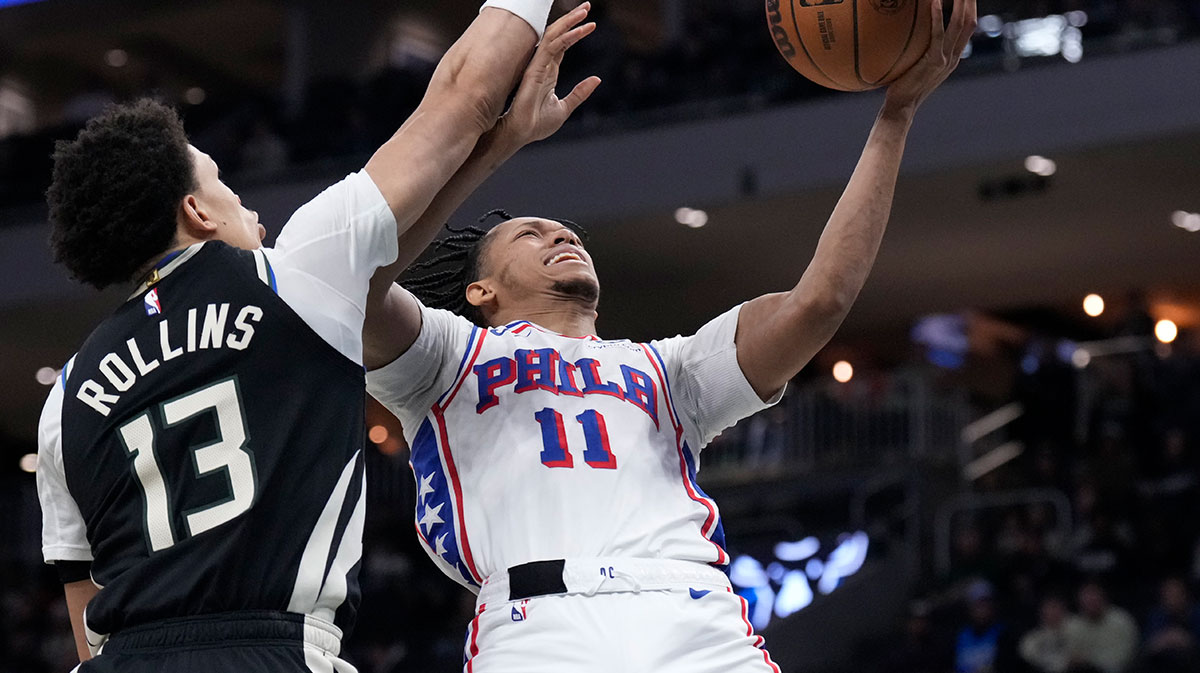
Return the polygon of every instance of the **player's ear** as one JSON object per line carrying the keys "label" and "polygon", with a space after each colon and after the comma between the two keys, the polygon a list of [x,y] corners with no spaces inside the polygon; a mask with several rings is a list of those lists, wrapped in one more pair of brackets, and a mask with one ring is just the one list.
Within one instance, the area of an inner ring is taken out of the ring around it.
{"label": "player's ear", "polygon": [[190,238],[203,239],[210,238],[217,228],[217,223],[211,219],[206,211],[193,194],[188,194],[180,203],[177,215],[177,223],[181,234],[187,234]]}
{"label": "player's ear", "polygon": [[469,304],[480,308],[495,304],[496,298],[496,292],[492,283],[488,278],[471,283],[466,290],[466,297]]}

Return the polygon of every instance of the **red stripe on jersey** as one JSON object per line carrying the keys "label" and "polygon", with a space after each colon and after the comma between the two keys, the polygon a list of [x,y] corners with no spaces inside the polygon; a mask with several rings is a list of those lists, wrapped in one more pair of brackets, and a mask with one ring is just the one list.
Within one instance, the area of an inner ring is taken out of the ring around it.
{"label": "red stripe on jersey", "polygon": [[478,339],[473,352],[463,368],[456,383],[449,394],[444,401],[439,401],[434,408],[435,413],[439,412],[448,408],[454,398],[472,372],[474,364],[480,354],[484,340],[489,333],[485,330],[480,330]]}
{"label": "red stripe on jersey", "polygon": [[482,615],[486,608],[486,604],[481,604],[477,613],[470,625],[471,633],[469,644],[469,654],[466,669],[466,673],[472,673],[473,667],[473,660],[478,654],[477,640],[479,631],[479,622]]}
{"label": "red stripe on jersey", "polygon": [[477,585],[482,584],[483,577],[475,566],[466,531],[462,489],[450,447],[445,420],[443,413],[467,379],[480,353],[487,334],[487,330],[480,330],[478,341],[473,352],[463,368],[463,372],[454,388],[443,403],[435,404],[431,410],[438,427],[440,454],[444,459],[450,480],[450,485],[453,492],[458,524],[458,541],[463,560]]}
{"label": "red stripe on jersey", "polygon": [[477,585],[482,585],[483,577],[475,566],[466,531],[463,498],[463,493],[449,444],[446,423],[441,409],[434,407],[433,412],[438,428],[440,441],[439,445],[450,479],[450,485],[454,495],[454,505],[456,509],[459,533],[458,540],[464,561]]}
{"label": "red stripe on jersey", "polygon": [[[748,619],[748,603],[741,595],[734,594],[739,601],[741,607],[740,614],[741,618],[747,629],[746,636],[755,636],[755,640],[754,647],[759,648],[763,655],[765,662],[774,673],[780,673],[779,667],[770,659],[769,654],[763,647],[765,640],[761,637],[754,634],[752,626]],[[734,593],[731,588],[726,588],[727,592]]]}
{"label": "red stripe on jersey", "polygon": [[645,345],[641,344],[643,350],[651,364],[658,378],[667,401],[668,412],[676,432],[676,441],[682,477],[685,489],[689,497],[706,508],[708,515],[702,527],[701,534],[716,548],[718,555],[716,563],[723,566],[729,562],[727,554],[721,546],[711,540],[717,520],[716,508],[712,502],[700,496],[692,486],[684,454],[683,437],[683,427],[676,419],[670,394],[665,376],[656,359]]}

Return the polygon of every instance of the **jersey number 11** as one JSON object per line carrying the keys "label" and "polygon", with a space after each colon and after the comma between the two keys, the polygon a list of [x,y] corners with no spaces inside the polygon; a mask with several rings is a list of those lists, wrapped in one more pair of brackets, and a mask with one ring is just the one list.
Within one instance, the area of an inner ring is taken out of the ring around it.
{"label": "jersey number 11", "polygon": [[[568,448],[563,415],[550,407],[535,413],[535,418],[540,425],[544,446],[541,456],[542,463],[548,467],[555,468],[561,467],[570,468],[574,467],[573,457]],[[586,444],[583,455],[585,462],[594,469],[615,469],[617,465],[616,458],[611,449],[604,417],[596,411],[589,409],[574,418],[583,426]]]}

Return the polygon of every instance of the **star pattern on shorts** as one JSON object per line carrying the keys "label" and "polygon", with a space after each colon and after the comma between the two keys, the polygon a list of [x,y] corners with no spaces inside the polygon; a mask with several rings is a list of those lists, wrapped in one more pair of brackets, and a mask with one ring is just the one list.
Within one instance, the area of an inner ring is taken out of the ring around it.
{"label": "star pattern on shorts", "polygon": [[432,526],[439,523],[444,523],[444,520],[440,517],[440,513],[445,503],[432,507],[426,506],[424,515],[419,519],[418,524],[425,527],[425,534],[428,535]]}
{"label": "star pattern on shorts", "polygon": [[431,473],[420,479],[420,483],[418,489],[418,496],[419,504],[424,505],[425,496],[434,492],[434,488],[432,486],[432,482],[435,476],[435,473]]}
{"label": "star pattern on shorts", "polygon": [[444,542],[448,534],[448,532],[441,535],[436,538],[434,552],[439,557],[443,557],[447,552]]}

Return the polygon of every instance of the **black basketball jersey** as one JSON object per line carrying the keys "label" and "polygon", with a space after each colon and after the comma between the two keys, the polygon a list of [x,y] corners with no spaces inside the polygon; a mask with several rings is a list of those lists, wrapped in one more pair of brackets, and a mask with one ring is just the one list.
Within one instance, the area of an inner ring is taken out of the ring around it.
{"label": "black basketball jersey", "polygon": [[92,578],[102,588],[85,612],[88,630],[100,635],[163,619],[246,610],[283,610],[319,617],[344,629],[352,623],[358,600],[357,578],[363,514],[364,370],[322,339],[276,293],[265,255],[208,242],[154,285],[128,301],[90,335],[65,376],[62,415],[62,456],[69,491],[82,513],[93,555]]}

